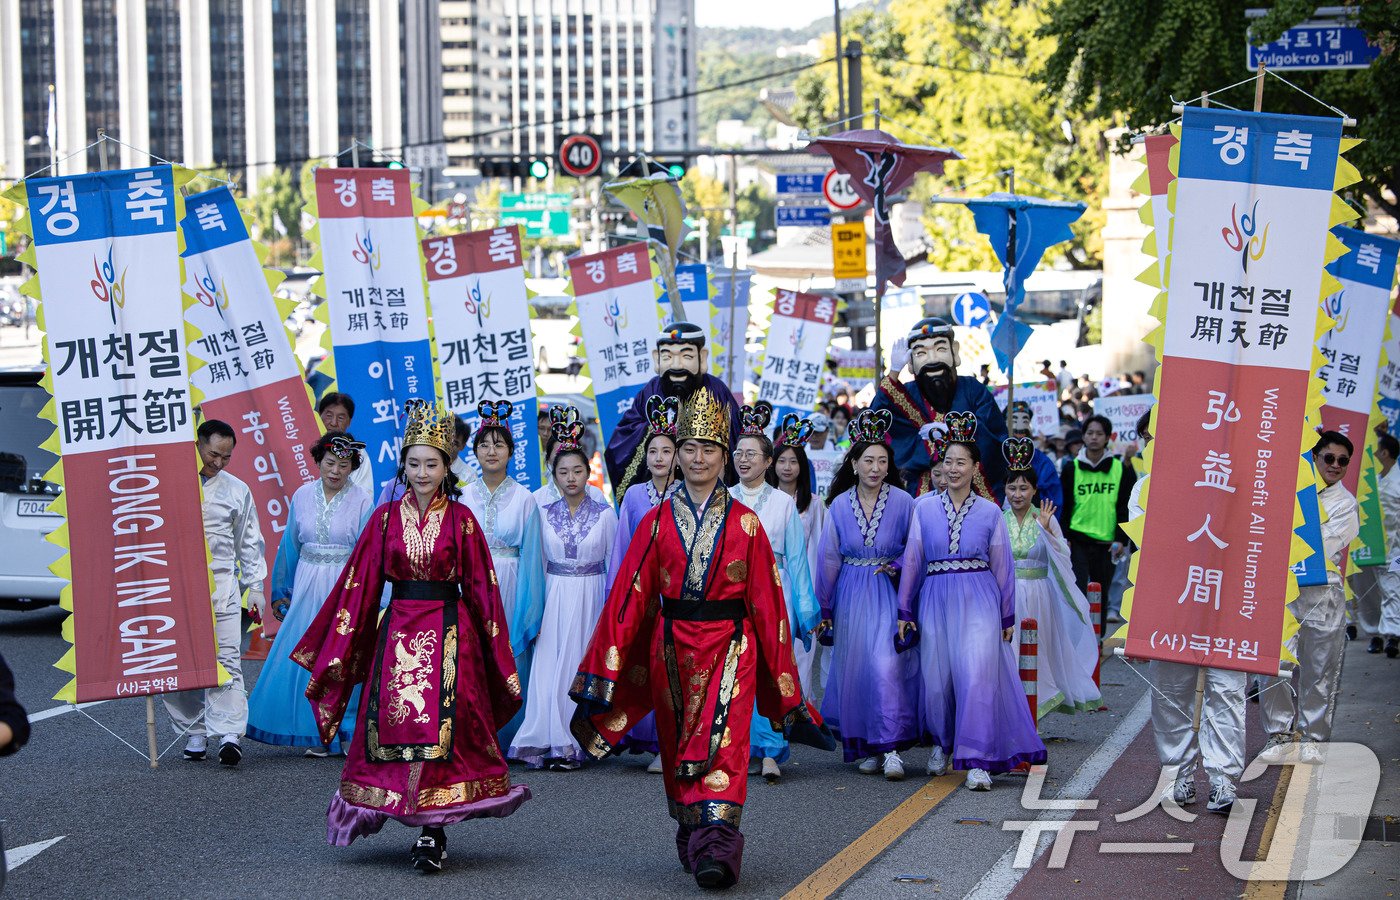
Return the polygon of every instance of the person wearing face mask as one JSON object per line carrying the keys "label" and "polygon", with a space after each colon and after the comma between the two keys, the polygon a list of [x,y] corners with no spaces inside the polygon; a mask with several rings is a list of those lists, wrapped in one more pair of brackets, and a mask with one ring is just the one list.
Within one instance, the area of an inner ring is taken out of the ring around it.
{"label": "person wearing face mask", "polygon": [[219,740],[217,755],[221,765],[236,766],[242,759],[240,740],[248,723],[248,701],[241,668],[242,618],[239,595],[248,591],[248,610],[263,609],[264,547],[255,501],[247,485],[226,470],[235,450],[236,434],[226,422],[209,419],[197,428],[197,449],[201,463],[200,476],[203,487],[202,518],[210,555],[214,588],[212,599],[219,663],[231,676],[226,683],[204,690],[182,691],[164,694],[164,703],[177,733],[188,735],[183,755],[189,762],[206,759],[210,734]]}
{"label": "person wearing face mask", "polygon": [[[776,489],[769,481],[774,452],[772,443],[766,432],[772,416],[772,407],[765,401],[741,409],[741,434],[735,453],[735,467],[741,482],[729,490],[731,495],[758,514],[778,566],[799,672],[804,657],[810,653],[813,642],[812,635],[819,621],[819,612],[813,592],[804,528],[794,500],[787,494]],[[755,709],[751,730],[751,760],[749,774],[762,774],[771,784],[781,778],[780,765],[789,758],[789,746],[785,737],[770,727]],[[797,416],[789,414],[789,424],[797,428]]]}
{"label": "person wearing face mask", "polygon": [[[509,423],[514,406],[508,401],[481,401],[478,406],[479,426],[473,440],[473,451],[483,475],[463,488],[463,500],[481,525],[490,551],[507,622],[513,622],[517,610],[534,610],[543,608],[545,571],[541,530],[541,513],[530,492],[507,474],[516,445]],[[512,630],[512,648],[522,686],[528,684],[530,658],[528,645]],[[507,746],[521,724],[521,712],[498,735],[502,746]],[[538,614],[525,613],[532,621]]]}
{"label": "person wearing face mask", "polygon": [[668,807],[677,824],[675,848],[683,869],[703,888],[724,889],[740,879],[744,840],[739,828],[747,792],[752,701],[776,729],[802,740],[799,724],[820,724],[804,699],[791,648],[791,633],[775,560],[758,515],[730,496],[720,482],[732,442],[730,414],[722,398],[702,388],[683,406],[677,434],[684,486],[641,519],[569,694],[579,706],[571,724],[584,749],[596,758],[623,751],[623,739],[633,723],[655,709]]}
{"label": "person wearing face mask", "polygon": [[[645,452],[643,448],[647,434],[646,406],[651,396],[676,397],[683,405],[701,389],[707,390],[725,406],[730,420],[731,436],[737,437],[739,429],[739,405],[726,385],[718,378],[708,373],[709,359],[704,329],[692,323],[677,321],[666,327],[659,335],[652,357],[655,375],[641,387],[631,407],[625,412],[609,437],[604,456],[609,480],[620,497],[635,483],[646,479]],[[726,483],[733,483],[736,477],[730,467],[725,474]],[[725,449],[732,453],[732,446]]]}
{"label": "person wearing face mask", "polygon": [[819,628],[822,642],[831,646],[830,672],[821,708],[824,719],[841,740],[845,762],[859,762],[859,771],[865,774],[883,773],[888,780],[903,780],[905,773],[900,752],[914,746],[920,738],[917,716],[918,654],[903,652],[893,639],[898,618],[896,583],[914,502],[902,488],[887,439],[892,414],[867,410],[858,415],[851,425],[853,443],[832,482],[814,577],[822,618]]}
{"label": "person wearing face mask", "polygon": [[899,638],[909,641],[911,632],[919,634],[921,725],[932,744],[927,773],[938,777],[951,767],[967,772],[966,787],[974,791],[991,790],[993,774],[1008,772],[1023,763],[1043,764],[1047,754],[1027,705],[1010,642],[1016,622],[1015,566],[1007,525],[997,505],[972,493],[972,480],[979,464],[975,419],[969,412],[948,415],[947,448],[943,456],[947,491],[915,504],[903,559],[899,594]]}
{"label": "person wearing face mask", "polygon": [[360,452],[365,446],[344,432],[327,432],[312,446],[310,453],[320,470],[320,478],[301,486],[291,498],[288,517],[272,571],[270,611],[281,624],[249,700],[248,737],[265,744],[306,748],[307,757],[321,757],[340,752],[353,733],[355,721],[353,711],[343,720],[329,747],[321,742],[319,728],[304,698],[310,675],[290,660],[290,654],[331,592],[374,506],[367,492],[351,484],[351,474],[360,464]]}
{"label": "person wearing face mask", "polygon": [[1039,639],[1038,699],[1037,720],[1052,711],[1072,712],[1099,708],[1102,699],[1092,676],[1100,655],[1093,630],[1088,601],[1075,585],[1068,548],[1055,515],[1055,504],[1048,499],[1039,499],[1038,472],[1032,464],[1034,447],[1029,437],[1012,437],[1002,447],[1007,466],[1006,507],[1003,511],[1015,564],[1016,623],[1011,646],[1020,647],[1019,623],[1027,617],[1036,619]]}
{"label": "person wearing face mask", "polygon": [[[1319,743],[1329,741],[1345,643],[1345,600],[1339,568],[1359,530],[1358,504],[1342,482],[1355,450],[1350,440],[1336,431],[1321,432],[1311,453],[1322,485],[1317,497],[1323,512],[1322,534],[1323,550],[1328,562],[1327,584],[1300,587],[1298,598],[1288,605],[1300,626],[1285,642],[1285,652],[1296,657],[1295,678],[1267,677],[1259,695],[1260,713],[1268,737],[1259,758],[1271,764],[1289,760],[1295,753],[1304,764],[1322,761]],[[1292,744],[1295,730],[1301,737],[1301,747],[1295,748]]]}
{"label": "person wearing face mask", "polygon": [[999,502],[1005,472],[998,448],[1007,435],[1004,417],[988,387],[972,376],[958,375],[959,349],[951,324],[933,316],[919,321],[906,338],[909,354],[909,370],[914,376],[913,383],[901,383],[892,374],[880,380],[871,408],[889,410],[894,416],[891,436],[899,473],[907,489],[915,496],[933,491],[931,471],[936,454],[934,443],[945,428],[944,417],[952,411],[972,413],[978,422],[977,441],[982,460],[974,477],[974,489],[980,497]]}
{"label": "person wearing face mask", "polygon": [[543,509],[542,533],[545,563],[545,595],[542,609],[517,608],[510,627],[517,648],[533,645],[523,721],[510,746],[508,756],[532,769],[577,770],[585,758],[582,748],[569,729],[573,708],[568,698],[568,689],[594,630],[606,596],[606,573],[618,522],[612,507],[589,497],[586,491],[590,468],[581,444],[583,427],[577,408],[557,407],[551,411],[554,450],[549,469],[562,497]]}
{"label": "person wearing face mask", "polygon": [[[521,691],[496,577],[482,529],[467,505],[453,501],[461,490],[448,480],[454,424],[450,411],[410,399],[397,477],[411,488],[400,500],[376,507],[326,601],[292,654],[292,660],[311,672],[307,693],[325,744],[334,738],[355,688],[362,683],[355,728],[337,790],[327,810],[329,843],[339,846],[378,832],[390,818],[422,830],[409,855],[412,866],[425,874],[441,871],[446,855],[445,826],[471,818],[508,816],[531,797],[528,787],[513,784],[495,735],[519,709]],[[391,598],[381,617],[380,600],[386,583],[392,584]]]}

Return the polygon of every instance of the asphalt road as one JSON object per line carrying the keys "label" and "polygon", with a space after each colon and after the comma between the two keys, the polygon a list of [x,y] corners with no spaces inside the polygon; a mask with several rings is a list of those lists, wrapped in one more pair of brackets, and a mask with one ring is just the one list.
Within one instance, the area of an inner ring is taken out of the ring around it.
{"label": "asphalt road", "polygon": [[[678,867],[659,777],[647,774],[643,757],[618,758],[571,773],[512,773],[531,787],[535,798],[509,819],[469,822],[448,828],[449,868],[439,876],[422,876],[408,868],[407,851],[415,832],[391,823],[380,834],[340,849],[325,844],[325,808],[337,783],[341,761],[304,759],[298,751],[246,742],[244,763],[235,769],[180,760],[178,744],[155,770],[100,726],[141,748],[145,747],[144,702],[124,699],[35,722],[31,743],[19,754],[0,761],[0,808],[6,845],[12,849],[62,838],[9,873],[8,895],[27,898],[113,896],[168,897],[200,895],[217,897],[458,895],[528,897],[636,897],[696,895],[699,889]],[[898,784],[858,774],[836,755],[799,746],[779,785],[753,780],[743,822],[747,845],[738,896],[777,897],[801,886],[808,897],[840,890],[843,897],[926,896],[936,885],[945,896],[958,896],[975,886],[1016,842],[1017,834],[1000,829],[1004,819],[1034,818],[1020,807],[1023,779],[1000,778],[991,794],[972,794],[950,776],[932,781],[922,775],[925,751],[906,753],[910,779]],[[1055,792],[1121,724],[1143,694],[1144,683],[1120,661],[1105,667],[1106,712],[1052,717],[1041,728],[1052,753],[1045,793]],[[68,676],[50,667],[67,647],[58,633],[62,612],[0,613],[0,649],[17,675],[20,698],[33,715],[60,705],[50,699]],[[863,839],[868,859],[846,848],[921,790],[941,798],[933,812],[884,826],[886,844]],[[158,702],[161,748],[175,739]],[[908,873],[928,880],[915,885],[895,880]],[[245,673],[254,677],[261,663],[245,663]]]}

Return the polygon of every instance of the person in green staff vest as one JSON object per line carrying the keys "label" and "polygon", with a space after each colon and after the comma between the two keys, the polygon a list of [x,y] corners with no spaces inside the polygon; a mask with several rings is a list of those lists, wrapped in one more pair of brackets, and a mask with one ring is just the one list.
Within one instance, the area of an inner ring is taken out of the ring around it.
{"label": "person in green staff vest", "polygon": [[[1077,455],[1064,461],[1060,470],[1064,501],[1060,511],[1060,522],[1070,545],[1072,567],[1079,590],[1086,592],[1088,583],[1097,582],[1106,593],[1111,582],[1114,566],[1127,547],[1127,538],[1119,524],[1128,520],[1128,501],[1137,477],[1132,465],[1106,451],[1113,426],[1106,416],[1094,415],[1086,419],[1082,428],[1083,446]],[[1107,603],[1100,603],[1100,634],[1106,633],[1104,617]]]}

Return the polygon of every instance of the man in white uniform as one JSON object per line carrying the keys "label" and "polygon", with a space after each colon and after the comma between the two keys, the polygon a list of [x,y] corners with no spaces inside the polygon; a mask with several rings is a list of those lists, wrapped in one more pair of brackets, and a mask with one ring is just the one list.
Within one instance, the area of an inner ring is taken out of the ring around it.
{"label": "man in white uniform", "polygon": [[212,598],[219,662],[231,677],[227,683],[205,690],[184,691],[165,695],[164,701],[177,733],[189,734],[183,757],[188,760],[204,760],[208,747],[208,735],[219,739],[218,759],[223,765],[236,766],[242,757],[239,742],[247,727],[248,707],[240,656],[243,631],[240,598],[243,588],[249,591],[249,609],[261,609],[265,574],[264,547],[253,497],[247,485],[225,470],[233,454],[237,436],[227,423],[208,419],[199,428],[197,446],[202,463],[204,533],[210,550],[214,589]]}
{"label": "man in white uniform", "polygon": [[1400,442],[1391,434],[1380,434],[1374,456],[1378,465],[1378,490],[1387,549],[1386,562],[1379,565],[1358,567],[1349,576],[1355,599],[1355,619],[1361,630],[1370,635],[1368,653],[1384,652],[1392,659],[1400,655],[1400,574],[1392,569],[1400,555],[1400,546],[1397,542],[1400,526],[1400,473],[1394,465],[1400,454]]}
{"label": "man in white uniform", "polygon": [[1297,659],[1296,692],[1291,678],[1267,677],[1259,697],[1263,724],[1269,736],[1259,758],[1268,764],[1288,761],[1295,728],[1301,736],[1300,758],[1304,763],[1321,761],[1318,742],[1329,741],[1345,642],[1345,598],[1338,569],[1360,528],[1357,502],[1341,483],[1354,452],[1351,440],[1338,432],[1324,431],[1312,450],[1317,471],[1325,486],[1318,495],[1325,520],[1322,524],[1323,552],[1330,563],[1326,585],[1300,587],[1298,599],[1289,605],[1299,623],[1299,629],[1285,644]]}

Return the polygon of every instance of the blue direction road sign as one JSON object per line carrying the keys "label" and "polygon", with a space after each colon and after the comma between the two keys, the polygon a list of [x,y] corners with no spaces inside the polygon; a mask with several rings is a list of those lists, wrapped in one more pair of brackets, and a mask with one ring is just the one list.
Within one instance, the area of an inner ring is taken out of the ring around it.
{"label": "blue direction road sign", "polygon": [[967,327],[984,327],[990,322],[991,310],[988,298],[980,292],[965,292],[956,297],[953,303],[952,313],[955,324]]}
{"label": "blue direction road sign", "polygon": [[1262,46],[1247,45],[1247,62],[1249,70],[1257,71],[1261,63],[1274,70],[1366,69],[1380,54],[1380,47],[1367,41],[1366,35],[1360,28],[1353,25],[1319,23],[1301,25],[1288,29],[1279,39]]}
{"label": "blue direction road sign", "polygon": [[789,226],[808,227],[825,227],[830,224],[831,216],[830,210],[824,204],[819,206],[797,206],[789,205],[776,207],[776,226],[781,227]]}
{"label": "blue direction road sign", "polygon": [[776,193],[780,196],[821,196],[823,180],[826,174],[825,170],[815,172],[789,173],[778,173],[776,177]]}

